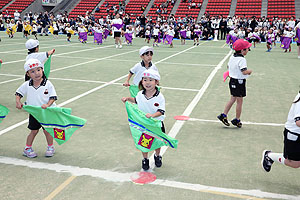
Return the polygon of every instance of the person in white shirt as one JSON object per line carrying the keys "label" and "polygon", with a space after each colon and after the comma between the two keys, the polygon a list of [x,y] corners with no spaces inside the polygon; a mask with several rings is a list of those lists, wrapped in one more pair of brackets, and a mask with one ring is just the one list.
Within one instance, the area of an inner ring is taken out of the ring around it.
{"label": "person in white shirt", "polygon": [[273,163],[275,162],[280,163],[289,167],[294,168],[299,168],[300,166],[300,93],[298,93],[293,102],[288,114],[287,120],[285,124],[285,127],[283,132],[284,138],[284,146],[283,148],[284,152],[282,153],[275,153],[269,150],[264,150],[262,156],[262,162],[261,160],[262,167],[266,172],[270,172]]}
{"label": "person in white shirt", "polygon": [[297,44],[298,59],[300,59],[300,21],[296,26],[294,30],[295,30],[295,32],[296,38],[295,36],[296,39],[295,40]]}
{"label": "person in white shirt", "polygon": [[150,26],[147,26],[145,33],[145,42],[149,43],[151,38],[151,33]]}
{"label": "person in white shirt", "polygon": [[[30,79],[23,83],[16,91],[16,108],[22,109],[23,105],[20,100],[26,95],[26,104],[34,106],[41,106],[41,108],[45,109],[48,107],[56,107],[55,102],[57,99],[57,97],[55,89],[51,82],[45,77],[43,69],[43,64],[39,60],[35,59],[28,59],[25,64],[24,67],[26,74]],[[40,128],[42,128],[46,138],[48,145],[47,150],[45,154],[46,157],[51,157],[54,155],[55,151],[53,144],[53,138],[41,125],[32,115],[29,115],[29,121],[28,128],[31,130],[29,135],[27,137],[26,143],[26,147],[24,148],[23,155],[29,158],[33,158],[37,156],[37,155],[32,148],[33,141],[38,133]]]}
{"label": "person in white shirt", "polygon": [[[292,27],[288,27],[288,30],[284,30],[283,35],[283,37],[289,38],[289,44],[285,45],[287,46],[288,45],[288,47],[290,53],[291,51],[291,47],[292,39],[295,35],[294,31],[293,31]],[[284,51],[286,54],[287,50],[285,47],[285,51]],[[284,40],[283,38],[282,43]]]}
{"label": "person in white shirt", "polygon": [[53,49],[47,52],[39,52],[39,42],[38,40],[30,39],[25,43],[25,46],[28,50],[28,54],[26,58],[26,61],[33,58],[36,59],[37,59],[43,64],[45,63],[47,59],[50,55],[54,54],[55,50],[56,49]]}
{"label": "person in white shirt", "polygon": [[36,21],[31,22],[33,23],[32,26],[32,33],[30,34],[34,35],[36,40],[39,39],[37,37],[38,27]]}
{"label": "person in white shirt", "polygon": [[[151,117],[160,121],[161,121],[161,129],[165,134],[165,129],[163,121],[165,118],[165,99],[159,90],[157,86],[159,84],[160,76],[156,70],[150,69],[146,69],[142,74],[142,79],[139,84],[142,90],[138,92],[137,97],[124,97],[121,99],[124,103],[129,100],[132,103],[136,103],[140,110],[146,113],[145,117],[149,118]],[[162,166],[162,157],[160,154],[160,148],[157,149],[155,149],[155,153],[154,158],[156,168]],[[143,157],[142,164],[142,168],[147,171],[150,167],[149,165],[148,152],[142,152]]]}
{"label": "person in white shirt", "polygon": [[115,19],[113,19],[111,23],[113,30],[114,37],[115,41],[116,48],[122,48],[122,42],[120,36],[121,38],[121,34],[123,25],[123,21],[120,17],[120,14],[116,14]]}
{"label": "person in white shirt", "polygon": [[233,104],[237,101],[236,110],[236,117],[230,122],[235,126],[241,129],[242,125],[240,118],[242,110],[243,99],[246,95],[246,80],[253,70],[248,69],[246,59],[244,58],[247,54],[252,44],[247,41],[243,39],[239,39],[233,44],[233,48],[235,51],[234,55],[232,55],[228,63],[228,67],[230,80],[229,85],[231,96],[230,100],[227,103],[225,107],[224,112],[220,114],[217,118],[226,126],[230,126],[230,125],[227,119],[227,116]]}
{"label": "person in white shirt", "polygon": [[167,37],[168,44],[170,44],[170,48],[173,48],[173,38],[175,34],[175,30],[174,32],[172,24],[169,28],[169,29],[166,34],[167,34],[166,39]]}
{"label": "person in white shirt", "polygon": [[17,21],[18,21],[20,17],[20,14],[17,9],[14,13],[14,20]]}
{"label": "person in white shirt", "polygon": [[159,25],[158,24],[154,27],[153,32],[153,36],[154,40],[153,43],[153,47],[156,46],[158,47],[159,40],[159,36],[160,30],[159,29]]}

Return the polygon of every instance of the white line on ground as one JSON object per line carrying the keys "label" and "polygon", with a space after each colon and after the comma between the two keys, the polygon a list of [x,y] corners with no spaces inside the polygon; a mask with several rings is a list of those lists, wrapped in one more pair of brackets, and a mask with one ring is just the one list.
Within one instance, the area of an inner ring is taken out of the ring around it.
{"label": "white line on ground", "polygon": [[[266,126],[284,126],[284,124],[272,123],[262,123],[252,122],[242,121],[243,124],[253,125]],[[207,122],[218,123],[222,123],[218,120],[211,120],[203,119],[191,118],[187,121],[196,121]]]}
{"label": "white line on ground", "polygon": [[[191,102],[185,110],[182,115],[187,116],[189,116],[192,112],[195,107],[203,95],[210,84],[213,78],[217,72],[222,66],[223,64],[228,58],[231,54],[232,52],[231,49],[228,53],[220,62],[214,69],[210,74],[206,80],[202,87]],[[182,127],[184,125],[185,121],[176,121],[169,132],[168,135],[174,138],[175,138],[178,133]],[[150,168],[153,169],[155,165],[154,164],[154,154],[152,154],[150,161]],[[163,146],[161,149],[160,154],[162,155],[164,154],[168,147],[167,146]]]}
{"label": "white line on ground", "polygon": [[[81,82],[98,83],[106,83],[108,82],[100,81],[88,80],[76,79],[60,78],[55,78],[51,77],[48,79],[53,80],[51,79],[56,80],[61,80],[68,81]],[[173,90],[190,91],[198,92],[200,90],[195,89],[181,88],[176,88],[163,86],[162,88],[165,89]],[[0,72],[0,76],[4,76],[17,77],[23,77],[24,75],[5,74],[1,74]],[[120,83],[114,83],[114,85],[123,85]],[[1,85],[1,81],[0,83]]]}
{"label": "white line on ground", "polygon": [[[112,182],[131,182],[130,177],[135,173],[123,173],[112,171],[87,168],[83,168],[76,166],[63,165],[58,163],[53,164],[19,159],[0,156],[0,163],[10,165],[27,167],[33,169],[47,170],[54,171],[58,173],[69,173],[75,176],[88,176],[96,178],[100,178]],[[255,197],[266,198],[282,199],[295,200],[299,200],[300,196],[274,193],[259,191],[261,190],[247,190],[227,188],[215,187],[198,184],[196,184],[181,182],[158,179],[150,184],[155,185],[164,186],[174,188],[203,192],[210,192],[216,194],[220,193],[227,194],[232,194],[247,195]]]}

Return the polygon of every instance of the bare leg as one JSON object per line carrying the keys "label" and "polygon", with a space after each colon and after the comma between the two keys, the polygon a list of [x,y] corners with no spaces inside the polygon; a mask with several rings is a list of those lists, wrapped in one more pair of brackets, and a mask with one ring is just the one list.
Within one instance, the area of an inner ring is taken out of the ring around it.
{"label": "bare leg", "polygon": [[54,145],[53,144],[53,137],[45,130],[43,130],[45,136],[47,141],[48,146]]}
{"label": "bare leg", "polygon": [[285,165],[286,165],[293,168],[299,168],[300,166],[300,161],[296,161],[285,159]]}
{"label": "bare leg", "polygon": [[36,136],[39,131],[40,130],[31,130],[30,134],[27,136],[26,145],[28,146],[32,146],[34,140]]}
{"label": "bare leg", "polygon": [[237,98],[236,112],[236,118],[239,119],[240,119],[241,113],[242,111],[243,97],[237,97],[236,100]]}
{"label": "bare leg", "polygon": [[237,97],[235,97],[231,96],[231,98],[227,104],[226,105],[224,110],[224,114],[226,114],[227,115],[232,106],[235,102]]}

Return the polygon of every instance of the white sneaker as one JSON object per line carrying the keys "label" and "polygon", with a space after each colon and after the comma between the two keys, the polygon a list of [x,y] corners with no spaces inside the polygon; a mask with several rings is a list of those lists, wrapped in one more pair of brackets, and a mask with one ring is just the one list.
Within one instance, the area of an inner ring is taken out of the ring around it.
{"label": "white sneaker", "polygon": [[120,45],[119,47],[121,50],[122,46],[122,45]]}
{"label": "white sneaker", "polygon": [[116,45],[116,48],[118,48],[118,45]]}
{"label": "white sneaker", "polygon": [[298,56],[298,59],[300,59],[300,56]]}

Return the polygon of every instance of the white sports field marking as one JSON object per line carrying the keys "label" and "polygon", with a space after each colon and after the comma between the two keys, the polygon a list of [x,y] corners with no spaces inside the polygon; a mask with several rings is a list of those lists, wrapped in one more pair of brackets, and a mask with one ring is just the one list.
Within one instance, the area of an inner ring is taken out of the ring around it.
{"label": "white sports field marking", "polygon": [[[1,46],[2,48],[6,46],[20,45],[24,45],[24,49],[25,48],[25,44],[27,40],[23,39],[24,42],[19,42],[11,43],[7,43],[5,42],[1,43]],[[61,41],[66,39],[59,39],[55,41]],[[48,44],[50,43],[44,42],[43,41],[43,46],[44,44]],[[41,40],[44,41],[49,41],[47,40]],[[41,42],[40,39],[39,42]]]}
{"label": "white sports field marking", "polygon": [[[80,82],[97,83],[106,83],[108,82],[100,81],[88,80],[76,79],[60,78],[55,78],[51,77],[48,79],[53,80],[51,79],[56,80],[62,80],[67,81]],[[179,88],[169,87],[164,86],[161,88],[166,89],[173,90],[188,91],[192,91],[197,92],[200,90],[194,89],[183,88]],[[5,74],[1,74],[0,72],[0,76],[18,77],[23,77],[24,75]],[[122,87],[122,83],[113,83],[113,85],[121,85]],[[0,83],[1,85],[1,81]]]}
{"label": "white sports field marking", "polygon": [[0,85],[3,84],[11,82],[22,79],[23,78],[17,78],[15,79],[11,79],[6,81],[0,82]]}
{"label": "white sports field marking", "polygon": [[224,43],[226,44],[222,45],[221,49],[222,48],[223,48],[228,44]]}
{"label": "white sports field marking", "polygon": [[[187,116],[189,116],[192,112],[195,107],[200,100],[203,95],[210,84],[213,78],[217,72],[222,66],[223,64],[228,58],[231,54],[232,53],[231,49],[228,53],[220,62],[214,69],[210,74],[206,80],[202,87],[191,102],[185,110],[182,115]],[[169,132],[168,135],[174,138],[175,138],[178,133],[182,127],[184,125],[185,121],[176,121]],[[150,163],[150,167],[152,170],[155,166],[154,161],[154,152],[151,156]],[[161,149],[160,154],[163,155],[167,149],[168,147],[166,146],[162,146]]]}
{"label": "white sports field marking", "polygon": [[[277,126],[281,127],[285,125],[286,124],[270,123],[262,123],[252,122],[242,121],[243,124],[253,125],[266,126]],[[186,121],[194,121],[207,122],[218,123],[222,123],[218,120],[209,120],[203,119],[191,118],[188,120]]]}
{"label": "white sports field marking", "polygon": [[[184,52],[187,54],[197,54],[212,55],[226,55],[226,53],[213,53],[201,52],[197,51],[199,52]],[[156,51],[159,53],[163,52],[164,53],[168,53],[173,52],[175,51],[169,51],[160,50]]]}
{"label": "white sports field marking", "polygon": [[[0,155],[0,163],[10,165],[27,167],[33,169],[37,169],[54,171],[58,173],[69,173],[73,176],[88,176],[96,178],[100,178],[110,182],[120,183],[127,182],[131,182],[131,176],[135,173],[124,173],[106,170],[95,169],[87,168],[83,168],[76,166],[63,165],[58,163],[48,163],[32,161],[6,157]],[[243,198],[252,199],[251,197],[267,198],[282,199],[295,200],[299,200],[300,196],[284,194],[265,192],[258,190],[247,190],[227,188],[215,187],[198,184],[189,183],[181,182],[158,179],[150,184],[180,189],[190,190],[194,191],[203,192],[234,197],[238,197],[235,195],[240,195],[239,198]],[[249,195],[248,198],[242,195]]]}
{"label": "white sports field marking", "polygon": [[[85,49],[74,51],[67,52],[58,54],[57,55],[53,54],[52,57],[53,57],[57,56],[62,55],[77,53],[87,51],[93,50],[97,49],[108,48],[112,46],[115,46],[113,45],[107,45],[109,46],[105,46],[91,49]],[[18,60],[6,62],[3,62],[2,65],[14,63],[20,62],[24,62],[26,60],[24,59],[20,60]]]}

